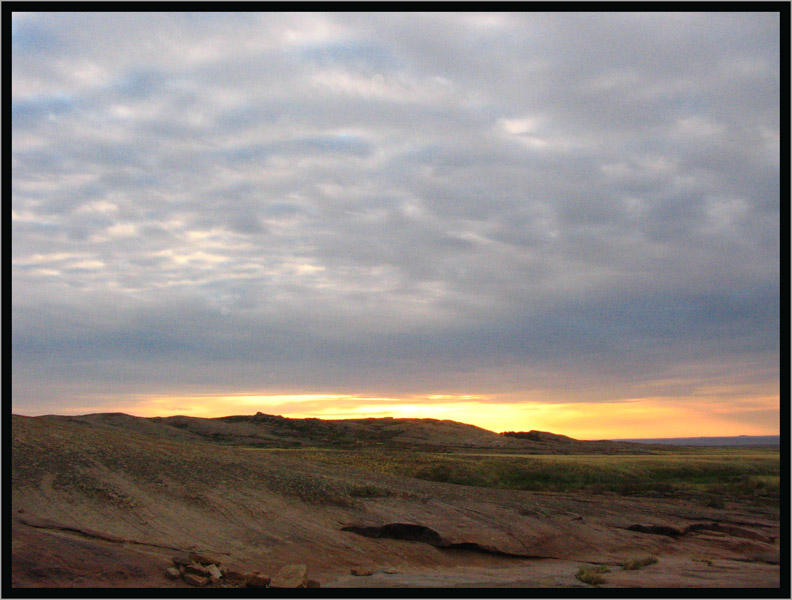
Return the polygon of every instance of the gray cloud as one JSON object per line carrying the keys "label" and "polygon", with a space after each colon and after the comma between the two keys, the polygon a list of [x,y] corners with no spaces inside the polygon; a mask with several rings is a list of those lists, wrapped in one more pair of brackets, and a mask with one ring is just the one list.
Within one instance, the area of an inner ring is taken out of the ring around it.
{"label": "gray cloud", "polygon": [[779,276],[779,15],[762,13],[660,14],[346,14],[33,13],[14,17],[12,45],[12,220],[14,385],[59,405],[51,382],[67,381],[74,396],[85,390],[267,389],[407,393],[465,390],[475,393],[555,388],[568,399],[628,397],[661,376],[700,363],[704,380],[724,364],[744,366],[746,382],[772,384],[778,378]]}

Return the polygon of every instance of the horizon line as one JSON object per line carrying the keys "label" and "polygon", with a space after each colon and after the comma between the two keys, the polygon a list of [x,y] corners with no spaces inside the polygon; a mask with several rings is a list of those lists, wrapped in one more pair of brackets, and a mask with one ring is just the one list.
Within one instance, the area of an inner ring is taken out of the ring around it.
{"label": "horizon line", "polygon": [[[404,417],[382,416],[326,418],[320,417],[291,417],[259,411],[253,414],[234,414],[212,417],[193,416],[184,414],[177,414],[149,416],[142,416],[120,411],[93,412],[78,414],[64,414],[50,413],[34,415],[27,415],[11,411],[13,416],[29,418],[52,417],[79,417],[95,415],[121,415],[143,419],[181,417],[196,419],[221,419],[230,417],[247,416],[253,417],[259,414],[293,420],[301,420],[312,419],[324,421],[345,421],[379,419],[398,420],[419,420],[446,421],[479,428],[500,435],[511,432],[518,433],[540,432],[556,435],[566,435],[549,431],[532,429],[528,430],[511,430],[497,431],[466,422],[453,419],[441,419],[430,417]],[[579,441],[598,441],[631,442],[674,440],[721,439],[781,437],[780,432],[775,434],[753,434],[689,436],[618,438],[570,438]]]}

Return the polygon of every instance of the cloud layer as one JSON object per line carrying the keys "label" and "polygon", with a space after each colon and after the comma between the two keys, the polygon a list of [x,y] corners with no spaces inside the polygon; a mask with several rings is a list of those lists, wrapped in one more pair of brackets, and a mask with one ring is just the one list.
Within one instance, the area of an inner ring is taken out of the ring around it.
{"label": "cloud layer", "polygon": [[744,392],[777,390],[779,354],[779,16],[773,13],[600,13],[594,14],[34,13],[13,15],[12,119],[13,350],[14,406],[58,409],[87,393],[163,393],[183,390],[363,394],[510,394],[511,399],[594,401],[662,394],[683,398],[718,380]]}

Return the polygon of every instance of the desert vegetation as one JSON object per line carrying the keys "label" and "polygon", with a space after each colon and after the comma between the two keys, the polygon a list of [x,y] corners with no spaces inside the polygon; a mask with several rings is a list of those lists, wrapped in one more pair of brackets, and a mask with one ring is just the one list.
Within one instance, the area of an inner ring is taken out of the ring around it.
{"label": "desert vegetation", "polygon": [[592,567],[581,567],[578,571],[575,576],[578,580],[591,585],[597,585],[605,582],[604,574],[609,573],[611,569],[605,565],[599,565]]}
{"label": "desert vegetation", "polygon": [[302,458],[331,465],[345,465],[382,473],[396,474],[436,482],[462,485],[549,492],[615,493],[621,495],[677,496],[687,495],[713,507],[722,506],[724,501],[737,499],[760,503],[777,503],[779,495],[780,466],[778,449],[718,449],[700,448],[692,452],[688,451],[646,455],[528,455],[524,456],[462,453],[349,451],[339,450],[299,450]]}

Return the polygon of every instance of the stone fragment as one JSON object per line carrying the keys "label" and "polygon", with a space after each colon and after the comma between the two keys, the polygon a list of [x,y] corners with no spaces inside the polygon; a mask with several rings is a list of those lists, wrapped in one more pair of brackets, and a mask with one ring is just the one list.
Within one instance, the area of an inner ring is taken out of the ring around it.
{"label": "stone fragment", "polygon": [[174,579],[172,580],[178,579],[181,575],[180,570],[175,567],[169,567],[165,570],[165,575],[170,579]]}
{"label": "stone fragment", "polygon": [[269,586],[271,582],[271,578],[259,572],[248,573],[245,579],[245,583],[246,587],[265,587]]}
{"label": "stone fragment", "polygon": [[210,580],[206,577],[203,577],[192,573],[185,573],[183,576],[183,580],[190,585],[201,587],[206,586]]}
{"label": "stone fragment", "polygon": [[245,583],[248,578],[251,574],[238,571],[231,569],[225,569],[225,570],[221,567],[221,571],[226,581],[232,583]]}
{"label": "stone fragment", "polygon": [[175,555],[171,559],[174,564],[179,565],[188,565],[193,562],[190,558],[188,554],[184,553],[179,554]]}
{"label": "stone fragment", "polygon": [[208,576],[208,572],[206,568],[200,565],[193,563],[183,566],[183,573],[188,574],[192,574],[204,577]]}
{"label": "stone fragment", "polygon": [[213,564],[205,566],[206,571],[209,576],[212,583],[217,583],[223,576],[217,566]]}
{"label": "stone fragment", "polygon": [[280,569],[278,573],[273,577],[270,583],[270,587],[277,588],[303,588],[307,586],[307,569],[306,565],[286,565]]}
{"label": "stone fragment", "polygon": [[189,558],[194,562],[203,565],[208,565],[210,564],[219,565],[223,562],[218,559],[207,555],[194,552],[189,553]]}
{"label": "stone fragment", "polygon": [[355,576],[369,576],[373,575],[373,569],[359,567],[350,569],[350,573]]}
{"label": "stone fragment", "polygon": [[306,587],[311,588],[320,588],[321,586],[320,582],[316,580],[312,579],[308,579],[307,582]]}

